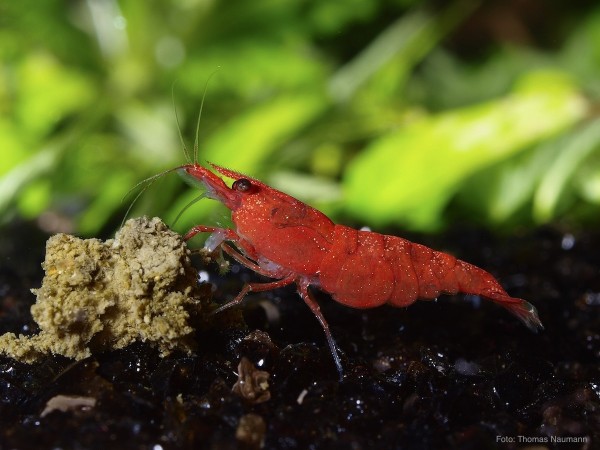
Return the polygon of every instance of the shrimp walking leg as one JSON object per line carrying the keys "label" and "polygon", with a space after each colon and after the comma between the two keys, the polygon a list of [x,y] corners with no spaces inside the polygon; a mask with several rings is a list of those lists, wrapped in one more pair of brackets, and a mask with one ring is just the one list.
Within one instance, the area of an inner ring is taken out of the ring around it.
{"label": "shrimp walking leg", "polygon": [[230,256],[239,263],[257,273],[264,276],[274,278],[278,277],[270,271],[261,267],[257,264],[242,254],[238,251],[225,243],[221,245],[222,250],[226,252]]}
{"label": "shrimp walking leg", "polygon": [[214,227],[199,225],[195,226],[186,233],[183,240],[188,241],[196,235],[200,233],[209,232],[213,233],[215,232],[219,232],[223,234],[223,240],[239,240],[239,236],[233,230],[225,228]]}
{"label": "shrimp walking leg", "polygon": [[247,294],[254,292],[262,292],[279,288],[290,284],[294,282],[295,278],[292,276],[286,278],[272,282],[262,283],[247,283],[233,300],[221,306],[212,312],[212,314],[217,314],[236,305],[240,304]]}
{"label": "shrimp walking leg", "polygon": [[302,298],[309,307],[320,323],[323,329],[338,372],[341,382],[343,378],[343,370],[340,357],[338,353],[337,347],[330,331],[329,326],[322,313],[318,304],[311,293],[308,289],[309,283],[306,279],[301,279],[297,282],[299,293]]}

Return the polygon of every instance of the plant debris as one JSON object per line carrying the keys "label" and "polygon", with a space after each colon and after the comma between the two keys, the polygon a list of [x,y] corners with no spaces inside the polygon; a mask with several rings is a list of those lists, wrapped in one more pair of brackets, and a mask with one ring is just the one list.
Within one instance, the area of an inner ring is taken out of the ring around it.
{"label": "plant debris", "polygon": [[243,356],[238,365],[238,379],[234,385],[232,391],[249,402],[255,404],[266,402],[271,398],[268,381],[270,374],[265,371],[257,369],[252,362]]}
{"label": "plant debris", "polygon": [[188,249],[181,236],[171,230],[158,218],[144,218],[128,220],[115,237],[104,242],[97,239],[83,240],[67,234],[56,234],[47,241],[44,267],[45,273],[41,288],[33,290],[38,300],[31,308],[31,312],[41,331],[36,335],[29,336],[7,333],[0,337],[0,353],[30,363],[49,353],[81,360],[96,352],[123,348],[137,341],[154,343],[164,356],[176,349],[191,352],[194,341],[189,337],[193,330],[188,322],[190,311],[199,308],[196,271],[191,264]]}
{"label": "plant debris", "polygon": [[40,414],[41,419],[42,418],[54,411],[68,412],[69,411],[82,411],[92,409],[96,404],[96,399],[92,397],[58,395],[48,400],[44,409]]}

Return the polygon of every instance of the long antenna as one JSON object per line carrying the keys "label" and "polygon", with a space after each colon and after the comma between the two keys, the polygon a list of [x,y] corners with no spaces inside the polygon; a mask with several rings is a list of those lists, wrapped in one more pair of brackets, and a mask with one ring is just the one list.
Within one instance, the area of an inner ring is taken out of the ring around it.
{"label": "long antenna", "polygon": [[147,178],[139,182],[128,191],[123,197],[122,202],[136,189],[140,186],[144,185],[142,189],[138,192],[129,206],[125,214],[121,223],[120,228],[122,228],[133,207],[141,195],[158,179],[169,173],[179,169],[179,167],[169,169],[160,173]]}
{"label": "long antenna", "polygon": [[194,204],[203,198],[207,197],[207,192],[204,192],[197,197],[196,197],[185,205],[177,215],[175,219],[170,226],[170,228],[173,228],[180,218],[185,211]]}
{"label": "long antenna", "polygon": [[[174,92],[175,88],[175,82],[172,84],[171,93],[173,108],[175,116],[178,134],[186,160],[189,165],[198,163],[198,155],[199,131],[202,113],[209,82],[220,68],[218,68],[210,74],[205,84],[200,107],[196,128],[193,152],[193,160],[192,160],[181,131],[181,124],[175,102]],[[169,169],[160,173],[147,178],[139,182],[126,193],[122,200],[123,201],[136,189],[143,185],[143,188],[137,194],[129,206],[121,223],[121,229],[133,207],[139,198],[156,180],[173,171],[178,170],[181,166],[175,168]],[[182,214],[192,205],[207,195],[204,193],[199,196],[187,204],[178,214],[173,223],[174,226]]]}
{"label": "long antenna", "polygon": [[202,113],[206,95],[209,83],[212,78],[220,68],[219,65],[209,76],[205,84],[200,107],[196,128],[194,144],[194,155],[193,153],[194,158],[193,162],[197,164],[198,162],[199,135],[199,131],[201,120]]}
{"label": "long antenna", "polygon": [[192,164],[191,158],[183,137],[181,129],[180,122],[175,102],[174,93],[175,83],[174,81],[171,90],[172,101],[176,122],[178,134],[182,147],[185,157],[187,163]]}

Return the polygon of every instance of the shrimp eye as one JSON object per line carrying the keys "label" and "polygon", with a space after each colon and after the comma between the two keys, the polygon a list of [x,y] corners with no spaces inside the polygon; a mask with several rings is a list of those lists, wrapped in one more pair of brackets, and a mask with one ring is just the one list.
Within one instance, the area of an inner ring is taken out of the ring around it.
{"label": "shrimp eye", "polygon": [[233,189],[240,192],[248,192],[252,188],[252,184],[251,183],[248,179],[242,178],[235,181],[232,186]]}

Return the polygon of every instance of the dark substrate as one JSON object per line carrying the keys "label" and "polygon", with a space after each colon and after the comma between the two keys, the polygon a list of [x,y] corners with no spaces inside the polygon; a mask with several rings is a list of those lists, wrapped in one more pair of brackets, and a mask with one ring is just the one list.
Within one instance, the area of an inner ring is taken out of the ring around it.
{"label": "dark substrate", "polygon": [[[249,297],[243,308],[245,322],[215,318],[215,327],[197,332],[198,355],[175,354],[163,359],[145,343],[75,362],[56,356],[30,366],[0,357],[0,449],[53,448],[208,448],[212,449],[247,448],[290,449],[362,449],[598,448],[600,441],[600,233],[565,233],[547,229],[516,237],[499,238],[471,230],[454,231],[435,238],[422,238],[419,242],[450,252],[495,274],[511,295],[527,299],[537,307],[546,330],[535,335],[502,308],[476,297],[444,296],[434,302],[419,302],[406,309],[381,308],[361,311],[340,306],[324,295],[317,296],[342,353],[345,375],[341,383],[317,321],[291,288]],[[18,227],[15,238],[0,241],[0,332],[35,332],[28,309],[34,298],[28,288],[40,286],[43,245],[33,232]],[[239,361],[243,356],[268,375],[269,400],[259,402],[232,392]],[[213,266],[206,268],[216,286],[215,301],[223,301],[238,292],[243,281],[259,278],[238,267],[221,278]],[[95,406],[41,414],[49,400],[60,395],[95,399]],[[559,441],[582,437],[576,445]]]}

